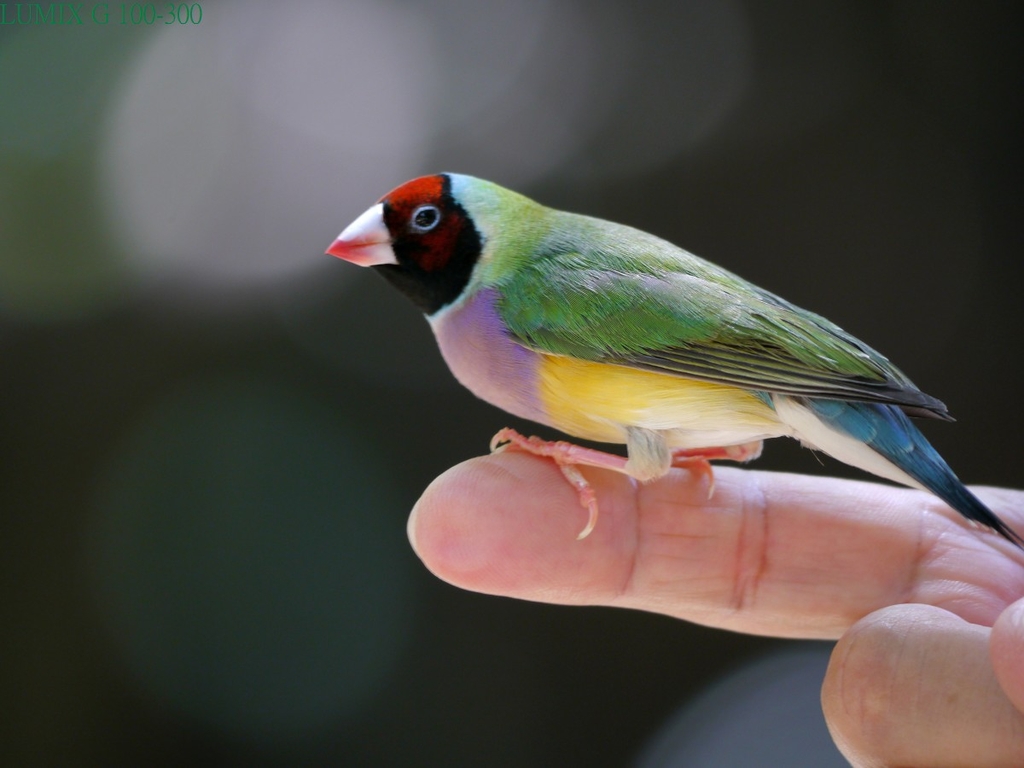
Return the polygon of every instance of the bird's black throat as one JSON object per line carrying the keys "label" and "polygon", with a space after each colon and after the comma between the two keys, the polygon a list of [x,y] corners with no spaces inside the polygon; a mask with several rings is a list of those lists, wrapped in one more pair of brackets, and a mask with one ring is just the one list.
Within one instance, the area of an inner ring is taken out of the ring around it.
{"label": "bird's black throat", "polygon": [[[414,302],[425,314],[430,315],[457,299],[466,287],[483,248],[483,240],[469,215],[446,188],[441,203],[444,218],[443,229],[432,238],[411,236],[393,230],[392,248],[398,263],[381,265],[374,268],[384,277]],[[385,206],[385,220],[389,218]]]}

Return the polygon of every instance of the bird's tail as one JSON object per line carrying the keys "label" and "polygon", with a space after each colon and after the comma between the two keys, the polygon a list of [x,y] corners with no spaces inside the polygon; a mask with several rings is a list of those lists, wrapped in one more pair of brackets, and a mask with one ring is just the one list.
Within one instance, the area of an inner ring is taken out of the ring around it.
{"label": "bird's tail", "polygon": [[[896,406],[871,403],[802,398],[797,403],[811,412],[827,427],[866,445],[918,485],[933,493],[966,518],[988,527],[1024,550],[1024,539],[970,492],[900,408]],[[878,467],[869,466],[870,461],[848,462],[898,481],[905,482],[897,473],[879,471]],[[832,453],[828,446],[818,445],[827,452]],[[841,459],[848,461],[844,456],[836,455]]]}

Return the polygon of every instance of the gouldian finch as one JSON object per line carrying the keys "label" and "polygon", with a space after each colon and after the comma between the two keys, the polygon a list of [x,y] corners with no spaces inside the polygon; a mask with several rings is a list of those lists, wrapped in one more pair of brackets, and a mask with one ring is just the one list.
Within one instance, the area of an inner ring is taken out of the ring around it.
{"label": "gouldian finch", "polygon": [[453,375],[478,397],[508,412],[586,440],[626,445],[627,458],[563,442],[548,442],[502,429],[491,447],[510,446],[553,458],[576,488],[590,516],[580,538],[594,529],[598,501],[577,466],[609,467],[643,482],[662,477],[674,466],[689,466],[710,474],[709,459],[756,459],[766,438],[788,436],[867,472],[935,494],[966,518],[988,527],[1020,547],[1024,541],[965,487],[908,417],[951,419],[944,403],[922,392],[886,358],[834,324],[664,240],[628,226],[548,208],[496,184],[464,175],[447,173],[414,179],[389,192],[340,233],[326,253],[377,271],[423,310]]}

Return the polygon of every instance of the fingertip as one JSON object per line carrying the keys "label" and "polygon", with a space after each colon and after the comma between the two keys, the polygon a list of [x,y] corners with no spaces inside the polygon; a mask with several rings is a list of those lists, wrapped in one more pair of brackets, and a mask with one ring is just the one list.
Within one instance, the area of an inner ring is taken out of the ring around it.
{"label": "fingertip", "polygon": [[893,636],[894,624],[883,620],[881,614],[872,614],[855,623],[840,639],[833,650],[823,683],[821,695],[823,711],[828,728],[838,748],[853,764],[860,764],[866,755],[882,751],[879,744],[887,741],[886,733],[890,724],[884,690],[877,690],[876,681],[890,678],[898,651],[892,650],[900,644]]}
{"label": "fingertip", "polygon": [[[547,489],[548,498],[561,499],[561,488],[548,487],[551,464],[535,457],[510,452],[472,459],[449,469],[432,482],[415,506],[409,522],[410,539],[418,556],[435,575],[457,586],[483,592],[505,592],[511,586],[507,575],[512,562],[521,563],[527,557],[522,550],[539,537],[557,538],[557,513],[538,515],[534,510],[539,505],[546,506],[537,489]],[[561,536],[571,541],[573,536]]]}
{"label": "fingertip", "polygon": [[1020,717],[1000,690],[984,650],[989,642],[989,629],[970,623],[938,607],[918,604],[889,606],[866,617],[852,627],[836,645],[822,689],[822,705],[830,731],[843,754],[855,765],[1013,764],[1007,758],[1020,754],[1023,746]]}
{"label": "fingertip", "polygon": [[407,520],[406,533],[411,547],[416,555],[421,557],[417,542],[416,536],[418,527],[419,511],[423,498],[422,496],[414,505]]}
{"label": "fingertip", "polygon": [[[481,514],[481,508],[493,508],[495,495],[490,487],[501,484],[502,479],[493,467],[484,458],[471,460],[448,469],[431,483],[414,506],[407,524],[407,532],[414,551],[428,569],[441,578],[458,585],[473,588],[474,576],[489,563],[485,520]],[[468,575],[471,584],[462,583]]]}
{"label": "fingertip", "polygon": [[990,653],[995,674],[1001,688],[1018,710],[1024,711],[1024,598],[1008,606],[994,623],[990,640]]}
{"label": "fingertip", "polygon": [[634,490],[627,480],[613,473],[584,470],[597,495],[601,511],[594,531],[583,541],[576,540],[588,517],[588,510],[580,504],[579,495],[550,460],[512,451],[472,459],[449,469],[428,486],[410,514],[406,530],[414,550],[432,574],[458,587],[480,592],[567,603],[592,601],[612,576],[608,574],[621,564],[609,551],[617,543]]}
{"label": "fingertip", "polygon": [[1024,598],[1008,605],[998,618],[993,628],[997,633],[997,637],[992,638],[994,642],[998,640],[1001,645],[1008,643],[1015,645],[1024,644]]}

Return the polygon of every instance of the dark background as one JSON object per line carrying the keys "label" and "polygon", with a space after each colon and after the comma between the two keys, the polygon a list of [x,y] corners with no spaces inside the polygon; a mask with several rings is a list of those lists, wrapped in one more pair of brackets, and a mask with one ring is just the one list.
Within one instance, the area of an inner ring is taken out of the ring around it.
{"label": "dark background", "polygon": [[[925,424],[929,437],[967,483],[1020,484],[1021,377],[1024,78],[1021,13],[1014,3],[501,1],[299,3],[207,2],[200,24],[122,24],[116,3],[109,23],[0,25],[0,763],[7,765],[628,765],[679,706],[698,712],[730,714],[757,692],[757,678],[700,699],[700,691],[752,660],[802,652],[803,645],[730,634],[647,614],[536,605],[465,593],[436,580],[416,560],[404,539],[406,514],[426,484],[443,469],[480,452],[508,418],[455,385],[414,307],[374,276],[321,254],[340,229],[392,186],[423,173],[449,169],[489,178],[551,205],[616,220],[655,232],[833,320],[895,360],[922,389],[946,401],[958,424]],[[820,766],[829,758],[819,717],[773,725],[770,737]],[[860,476],[783,440],[772,442],[759,468]],[[788,698],[767,685],[766,712]],[[770,747],[748,730],[753,756]],[[818,670],[826,657],[813,645],[808,657]]]}

